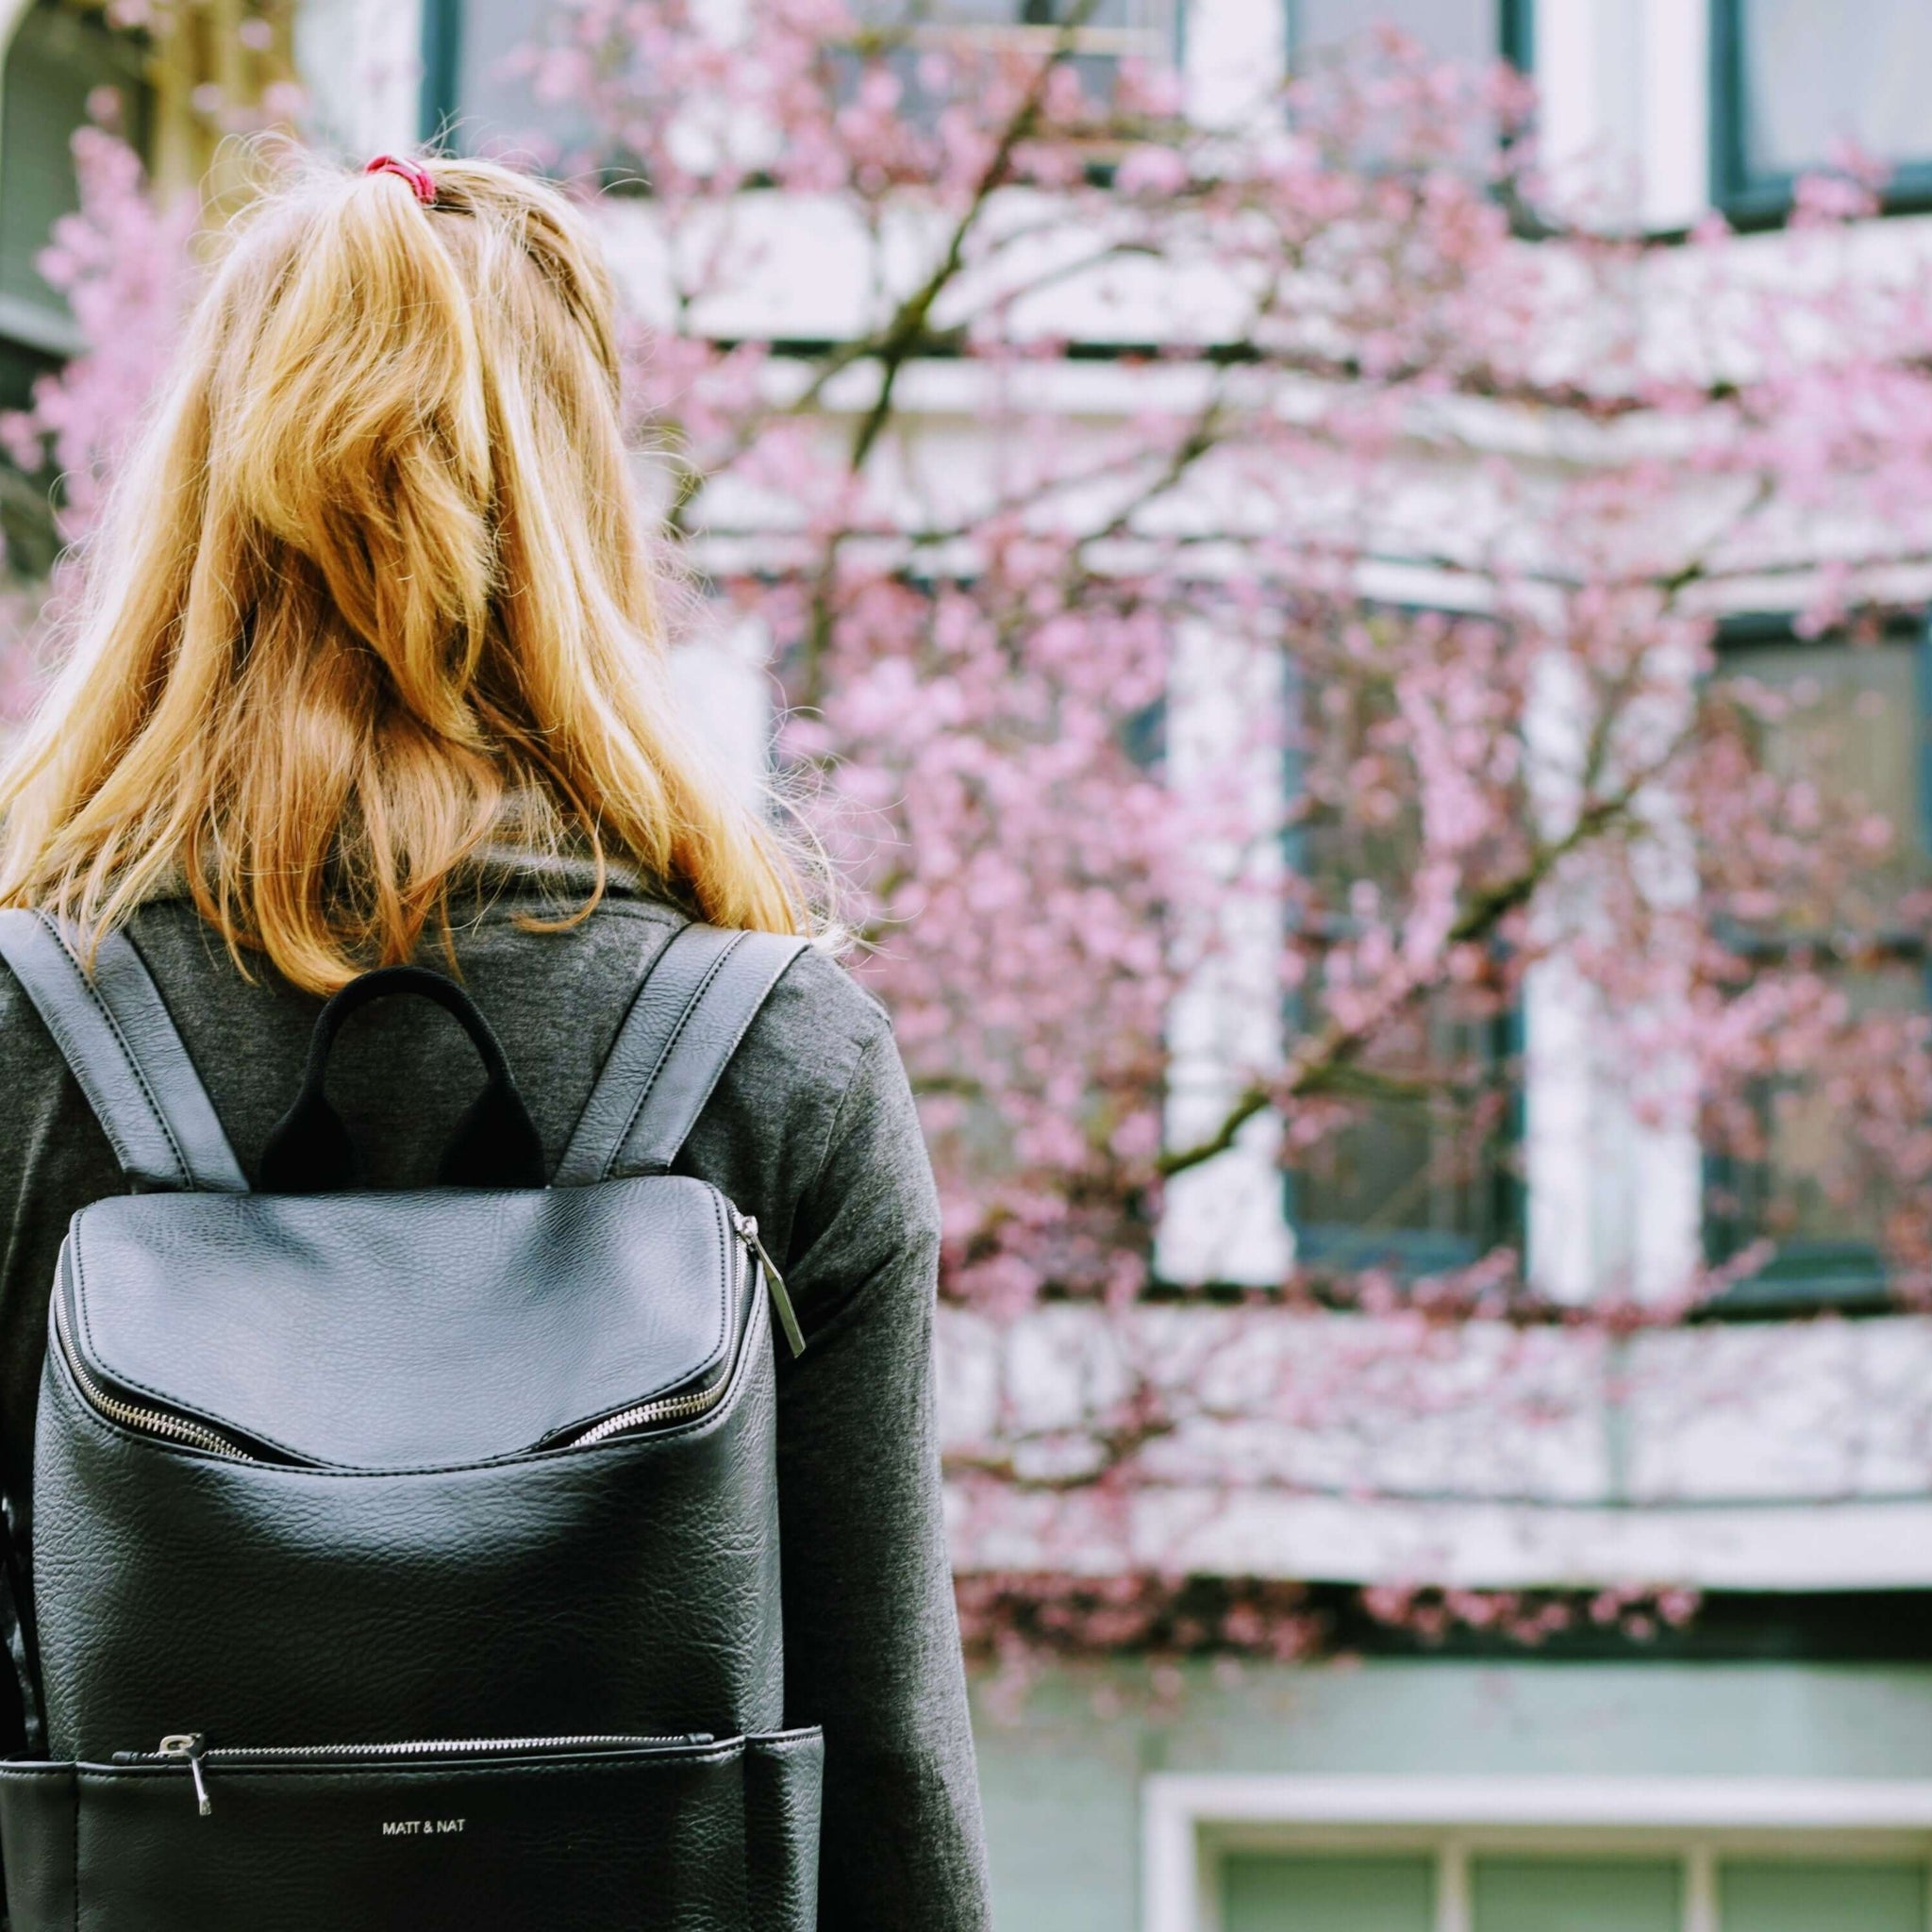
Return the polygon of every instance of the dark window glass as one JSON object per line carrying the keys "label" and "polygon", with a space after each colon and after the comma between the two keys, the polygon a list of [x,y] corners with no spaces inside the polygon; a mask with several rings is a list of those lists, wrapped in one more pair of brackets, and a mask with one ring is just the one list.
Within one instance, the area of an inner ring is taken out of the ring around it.
{"label": "dark window glass", "polygon": [[[1902,905],[1929,877],[1920,771],[1926,750],[1923,648],[1915,637],[1897,634],[1873,645],[1760,637],[1734,641],[1722,652],[1721,676],[1731,685],[1761,691],[1775,708],[1751,724],[1763,767],[1784,781],[1810,781],[1827,811],[1846,817],[1879,814],[1893,827],[1893,842],[1851,876],[1821,885],[1815,904],[1794,891],[1765,925],[1732,938],[1767,961],[1803,949],[1838,987],[1852,1016],[1918,1011],[1925,1005],[1927,966],[1920,935],[1896,917]],[[1766,1085],[1750,1097],[1754,1144],[1714,1152],[1706,1203],[1710,1246],[1720,1259],[1760,1239],[1776,1243],[1774,1258],[1761,1275],[1727,1299],[1734,1312],[1801,1303],[1883,1304],[1883,1236],[1890,1201],[1817,1074]]]}
{"label": "dark window glass", "polygon": [[1418,1274],[1468,1264],[1505,1237],[1514,1193],[1505,1168],[1511,1097],[1504,1085],[1514,1059],[1513,1015],[1470,1012],[1464,1004],[1443,994],[1414,1018],[1379,1037],[1370,1072],[1396,1082],[1411,1078],[1419,1091],[1415,1098],[1375,1098],[1363,1103],[1352,1122],[1327,1136],[1299,1162],[1289,1177],[1289,1208],[1300,1261],[1316,1268],[1388,1268],[1399,1274]]}
{"label": "dark window glass", "polygon": [[46,284],[35,264],[56,220],[79,205],[71,138],[88,121],[90,99],[96,89],[113,89],[120,96],[122,127],[143,149],[150,117],[150,91],[142,75],[143,48],[139,37],[108,27],[99,8],[39,0],[21,20],[7,49],[0,133],[0,339],[12,345],[20,361],[70,353],[77,344],[64,298]]}
{"label": "dark window glass", "polygon": [[1900,203],[1923,202],[1932,191],[1932,125],[1924,108],[1926,75],[1932,72],[1932,8],[1923,0],[1716,0],[1715,189],[1718,201],[1740,215],[1774,214],[1788,204],[1793,176],[1831,165],[1847,144],[1893,167]]}
{"label": "dark window glass", "polygon": [[[928,130],[936,125],[950,90],[949,82],[936,81],[921,55],[924,46],[957,42],[961,36],[984,48],[1023,50],[1033,55],[1053,42],[1055,29],[1078,18],[1078,31],[1064,62],[1090,108],[1104,109],[1113,97],[1124,58],[1157,64],[1171,59],[1177,48],[1175,31],[1180,0],[1101,0],[1080,8],[1074,0],[851,0],[855,18],[877,31],[887,44],[873,53],[900,82],[899,112],[909,124]],[[841,89],[856,86],[859,65],[856,58],[839,60]]]}

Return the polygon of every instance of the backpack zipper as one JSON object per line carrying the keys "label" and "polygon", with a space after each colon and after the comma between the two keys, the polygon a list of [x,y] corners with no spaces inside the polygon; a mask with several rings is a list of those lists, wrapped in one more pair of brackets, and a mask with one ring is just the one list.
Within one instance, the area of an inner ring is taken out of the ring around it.
{"label": "backpack zipper", "polygon": [[64,1359],[84,1397],[99,1413],[122,1426],[205,1451],[225,1458],[244,1461],[258,1460],[225,1435],[209,1427],[170,1412],[127,1403],[105,1391],[84,1365],[69,1332],[65,1295],[57,1284],[54,1299],[55,1332]]}
{"label": "backpack zipper", "polygon": [[733,1207],[731,1212],[739,1234],[760,1264],[768,1292],[791,1353],[794,1359],[803,1354],[807,1344],[783,1276],[761,1241],[758,1224],[756,1218],[745,1215]]}
{"label": "backpack zipper", "polygon": [[701,1746],[714,1742],[713,1734],[701,1732],[663,1735],[581,1735],[485,1740],[445,1740],[402,1742],[209,1749],[203,1732],[166,1735],[152,1753],[116,1752],[112,1761],[118,1766],[187,1764],[200,1816],[212,1814],[204,1767],[331,1761],[391,1762],[421,1757],[443,1758],[526,1752],[606,1751]]}
{"label": "backpack zipper", "polygon": [[[232,1460],[256,1463],[263,1460],[214,1428],[167,1411],[126,1402],[106,1391],[86,1368],[69,1332],[64,1294],[58,1288],[54,1298],[55,1332],[63,1357],[84,1397],[101,1415],[123,1426]],[[730,1379],[730,1368],[703,1389],[637,1404],[550,1446],[577,1447],[593,1445],[619,1435],[663,1424],[687,1421],[706,1413],[722,1400]],[[792,1357],[802,1354],[806,1343],[783,1277],[761,1242],[757,1220],[731,1208],[731,1217],[747,1261],[756,1258]]]}
{"label": "backpack zipper", "polygon": [[[575,1448],[593,1445],[621,1435],[666,1423],[687,1421],[706,1413],[723,1398],[732,1374],[728,1365],[713,1382],[701,1389],[636,1405],[606,1418],[576,1434],[563,1439],[555,1446]],[[803,1352],[806,1343],[782,1276],[760,1241],[758,1221],[732,1208],[730,1212],[747,1259],[757,1258],[778,1320],[794,1357]]]}

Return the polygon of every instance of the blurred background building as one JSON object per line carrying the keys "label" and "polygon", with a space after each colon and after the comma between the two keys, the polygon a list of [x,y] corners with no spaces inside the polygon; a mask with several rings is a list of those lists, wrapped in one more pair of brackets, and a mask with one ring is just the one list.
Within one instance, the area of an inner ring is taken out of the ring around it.
{"label": "blurred background building", "polygon": [[[1265,1133],[1250,1137],[1176,1191],[1163,1241],[1170,1272],[1269,1280],[1291,1256],[1341,1255],[1411,1270],[1474,1258],[1515,1228],[1547,1293],[1574,1301],[1774,1236],[1778,1256],[1692,1326],[1571,1360],[1555,1341],[1542,1366],[1564,1421],[1526,1457],[1412,1428],[1308,1448],[1320,1478],[1236,1512],[1211,1538],[1224,1574],[1296,1585],[1348,1662],[1190,1663],[1152,1675],[1132,1658],[1069,1659],[1037,1670],[1024,1698],[986,1695],[981,1751],[1002,1925],[1026,1932],[1928,1932],[1932,1911],[1932,1324],[1890,1308],[1874,1227],[1832,1200],[1829,1111],[1785,1117],[1767,1162],[1737,1173],[1705,1158],[1692,1135],[1645,1128],[1592,1080],[1589,1040],[1559,991],[1528,999],[1493,1048],[1523,1066],[1508,1162],[1447,1187],[1414,1124],[1369,1120],[1330,1170],[1284,1189]],[[1924,0],[1100,0],[1082,30],[1081,60],[1097,74],[1127,53],[1173,65],[1201,111],[1384,19],[1447,57],[1508,59],[1536,79],[1545,155],[1600,175],[1602,218],[1668,241],[1717,210],[1772,250],[1799,175],[1853,145],[1892,168],[1884,212],[1870,223],[1872,273],[1913,272],[1932,233],[1932,8]],[[194,179],[213,148],[199,90],[239,98],[291,72],[308,88],[319,125],[350,153],[541,127],[569,146],[571,104],[537,106],[502,57],[529,35],[540,0],[295,0],[245,42],[207,0],[164,42],[83,0],[0,0],[0,406],[75,348],[74,322],[34,265],[52,220],[75,199],[68,141],[99,87],[121,91],[124,122],[161,180]],[[1771,577],[1724,619],[1724,646],[1765,680],[1818,690],[1775,758],[1828,789],[1855,781],[1914,836],[1901,874],[1916,876],[1932,845],[1928,646],[1916,625],[1859,652],[1798,637]],[[1606,1591],[1602,1617],[1585,1614],[1538,1646],[1459,1617],[1437,1639],[1360,1611],[1362,1587],[1397,1591],[1417,1575],[1482,1591]],[[1174,1023],[1211,1103],[1223,1034],[1269,1023],[1224,982]],[[774,340],[822,335],[841,300],[800,236],[797,279],[758,325]],[[1020,40],[1055,31],[1055,0],[933,0],[930,18]],[[1856,977],[1857,1000],[1915,1007],[1927,999],[1926,960],[1905,941]],[[1618,1593],[1634,1581],[1700,1593],[1699,1612],[1680,1627],[1633,1612]],[[1402,577],[1406,603],[1430,600],[1426,570]],[[995,1549],[967,1553],[987,1568],[1022,1560]]]}

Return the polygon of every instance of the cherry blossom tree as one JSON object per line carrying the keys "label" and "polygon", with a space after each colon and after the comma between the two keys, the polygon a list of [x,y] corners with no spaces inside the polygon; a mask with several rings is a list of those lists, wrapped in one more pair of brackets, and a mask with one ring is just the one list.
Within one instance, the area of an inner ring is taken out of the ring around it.
{"label": "cherry blossom tree", "polygon": [[[1082,55],[1077,8],[1057,35],[997,43],[840,0],[769,0],[751,34],[696,0],[562,0],[521,61],[536,100],[580,115],[580,136],[539,157],[601,201],[632,302],[634,422],[668,535],[710,593],[705,623],[761,639],[782,700],[776,766],[844,876],[855,968],[891,1008],[941,1182],[958,1407],[949,1468],[975,1572],[961,1582],[969,1639],[1004,1656],[1080,1643],[1294,1657],[1325,1628],[1295,1586],[1172,1574],[1136,1509],[1148,1491],[1186,1491],[1197,1510],[1251,1485],[1309,1483],[1297,1437],[1462,1429],[1536,1457],[1543,1425],[1574,1414],[1578,1349],[1598,1366],[1631,1333],[1679,1323],[1766,1258],[1765,1241],[1565,1299],[1538,1275],[1507,1215],[1473,1259],[1407,1267],[1379,1252],[1169,1279],[1158,1231],[1179,1191],[1262,1132],[1305,1189],[1378,1131],[1427,1145],[1414,1185],[1507,1187],[1523,1061],[1507,1024],[1539,988],[1588,1014],[1597,1055],[1634,1122],[1743,1164],[1764,1160],[1780,1108],[1827,1106],[1839,1152],[1826,1186],[1878,1224],[1900,1296],[1932,1298],[1932,1041],[1918,1009],[1859,1004],[1852,978],[1924,938],[1928,908],[1903,826],[1782,757],[1807,694],[1724,671],[1714,646],[1722,611],[1771,603],[1854,651],[1923,589],[1932,548],[1932,323],[1922,288],[1866,273],[1858,241],[1875,184],[1857,165],[1805,188],[1786,234],[1749,245],[1713,223],[1668,244],[1622,234],[1538,166],[1532,97],[1515,74],[1448,69],[1382,34],[1219,120],[1192,119],[1169,75]],[[126,149],[92,130],[76,142],[84,199],[47,260],[92,346],[3,432],[21,470],[60,472],[63,529],[79,537],[185,298],[184,215],[148,204]],[[1642,1629],[1690,1613],[1670,1577],[1587,1596],[1436,1590],[1423,1574],[1366,1607],[1424,1632],[1457,1620],[1541,1638],[1579,1620]],[[1223,1058],[1209,1115],[1175,1124],[1176,1012],[1231,984],[1264,1015]]]}

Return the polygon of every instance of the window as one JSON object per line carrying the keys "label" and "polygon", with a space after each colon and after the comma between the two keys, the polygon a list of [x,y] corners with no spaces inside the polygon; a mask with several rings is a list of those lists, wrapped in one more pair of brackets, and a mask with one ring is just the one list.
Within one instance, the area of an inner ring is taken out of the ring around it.
{"label": "window", "polygon": [[[1763,958],[1775,958],[1850,931],[1859,938],[1857,958],[1827,968],[1854,1015],[1917,1011],[1925,1005],[1927,962],[1919,932],[1896,924],[1889,915],[1932,874],[1928,862],[1922,767],[1928,749],[1926,647],[1913,633],[1898,630],[1872,644],[1798,640],[1774,618],[1734,625],[1721,645],[1721,677],[1762,691],[1776,708],[1753,722],[1762,764],[1782,780],[1811,779],[1821,799],[1843,811],[1881,813],[1895,830],[1891,848],[1818,905],[1785,905],[1774,923],[1734,939]],[[1755,1125],[1743,1147],[1714,1150],[1707,1173],[1707,1242],[1715,1259],[1724,1259],[1754,1241],[1775,1242],[1774,1259],[1719,1306],[1733,1313],[1785,1311],[1799,1306],[1885,1307],[1885,1188],[1860,1168],[1857,1143],[1815,1083],[1767,1086],[1751,1096]]]}
{"label": "window", "polygon": [[520,69],[517,56],[541,40],[542,11],[523,0],[424,0],[421,130],[425,140],[441,139],[458,151],[472,154],[510,154],[549,168],[573,166],[573,158],[593,145],[593,127],[578,104],[540,99],[530,75]]}
{"label": "window", "polygon": [[24,404],[33,376],[74,351],[78,343],[64,298],[44,282],[35,264],[57,218],[77,208],[77,190],[70,143],[74,132],[88,121],[89,97],[98,88],[112,88],[121,95],[123,125],[139,145],[145,147],[153,95],[144,75],[145,48],[139,37],[110,28],[99,8],[57,0],[36,0],[20,20],[7,51],[0,117],[0,408]]}
{"label": "window", "polygon": [[[1444,1857],[1400,1853],[1376,1857],[1346,1853],[1235,1854],[1223,1867],[1223,1932],[1440,1932],[1450,1924],[1468,1932],[1690,1932],[1686,1890],[1715,1883],[1715,1913],[1697,1911],[1709,1932],[1925,1932],[1928,1869],[1923,1859],[1847,1858],[1830,1861],[1722,1853],[1699,1847],[1692,1857],[1574,1855],[1474,1851],[1443,1874]],[[1442,1900],[1455,1891],[1467,1900],[1467,1911],[1447,1918]]]}
{"label": "window", "polygon": [[1925,1932],[1932,1905],[1932,1783],[1671,1775],[1324,1775],[1159,1773],[1143,1783],[1145,1932]]}
{"label": "window", "polygon": [[1794,177],[1828,165],[1847,143],[1894,169],[1892,202],[1896,206],[1932,205],[1932,127],[1924,111],[1924,77],[1932,66],[1932,9],[1922,0],[1713,0],[1713,199],[1736,220],[1776,220],[1789,206]]}
{"label": "window", "polygon": [[1527,72],[1534,62],[1531,37],[1534,0],[1379,0],[1366,7],[1358,0],[1289,0],[1291,55],[1296,60],[1357,37],[1370,23],[1393,25],[1442,59],[1484,61],[1501,55]]}
{"label": "window", "polygon": [[[1350,1074],[1349,1118],[1296,1158],[1286,1174],[1286,1208],[1299,1261],[1319,1271],[1378,1267],[1414,1275],[1470,1263],[1508,1237],[1521,1210],[1513,1146],[1519,1136],[1520,1015],[1481,985],[1438,991],[1379,1034]],[[1371,650],[1358,661],[1341,654],[1307,668],[1286,776],[1290,811],[1288,864],[1303,884],[1300,933],[1313,942],[1313,969],[1288,1016],[1291,1033],[1301,1035],[1321,1013],[1323,957],[1359,930],[1362,895],[1397,905],[1416,869],[1421,835],[1411,773],[1384,739],[1396,702],[1385,667]],[[1383,608],[1366,614],[1361,628],[1369,640],[1452,651],[1473,620],[1435,611]]]}

